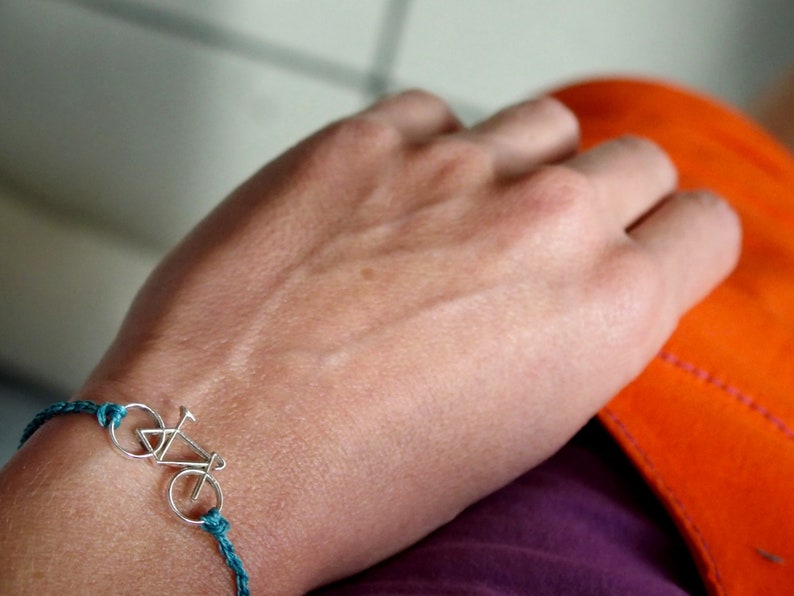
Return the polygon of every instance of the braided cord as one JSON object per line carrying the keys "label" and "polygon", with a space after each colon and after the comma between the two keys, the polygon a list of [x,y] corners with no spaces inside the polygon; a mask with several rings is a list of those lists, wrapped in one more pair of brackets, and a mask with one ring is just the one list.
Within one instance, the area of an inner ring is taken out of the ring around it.
{"label": "braided cord", "polygon": [[57,415],[75,413],[86,413],[97,416],[98,421],[101,426],[106,427],[112,422],[117,429],[121,420],[126,414],[126,407],[117,404],[107,403],[100,405],[88,400],[67,402],[57,402],[49,406],[35,415],[33,419],[24,430],[18,446],[19,448],[45,423]]}
{"label": "braided cord", "polygon": [[207,514],[201,517],[204,522],[201,528],[211,534],[218,542],[219,550],[223,556],[229,568],[234,572],[237,585],[237,592],[238,596],[248,596],[250,592],[248,586],[248,576],[243,566],[242,561],[236,553],[234,549],[233,545],[226,535],[231,526],[230,522],[223,517],[217,508],[213,507]]}
{"label": "braided cord", "polygon": [[[19,443],[19,448],[45,423],[56,416],[63,414],[84,413],[96,416],[98,423],[105,428],[112,424],[114,429],[118,428],[120,421],[127,415],[127,409],[122,405],[111,403],[98,404],[92,401],[83,400],[68,402],[57,402],[40,411],[25,428]],[[218,541],[219,550],[229,568],[233,571],[236,580],[238,596],[249,596],[248,576],[241,559],[236,553],[232,543],[227,536],[231,523],[223,517],[217,508],[213,507],[208,513],[201,517],[204,523],[200,526]]]}

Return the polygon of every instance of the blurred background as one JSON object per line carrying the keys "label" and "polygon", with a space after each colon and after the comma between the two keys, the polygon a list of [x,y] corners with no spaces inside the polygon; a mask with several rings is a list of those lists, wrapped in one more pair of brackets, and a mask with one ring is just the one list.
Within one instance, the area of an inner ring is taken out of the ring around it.
{"label": "blurred background", "polygon": [[465,121],[471,122],[504,105],[577,78],[598,75],[627,74],[667,78],[712,94],[742,109],[794,60],[794,2],[788,0],[336,0],[0,0],[0,464],[14,451],[21,430],[37,410],[53,400],[68,398],[108,346],[134,293],[158,259],[218,201],[258,167],[319,126],[359,108],[384,93],[408,87],[424,87],[447,98]]}

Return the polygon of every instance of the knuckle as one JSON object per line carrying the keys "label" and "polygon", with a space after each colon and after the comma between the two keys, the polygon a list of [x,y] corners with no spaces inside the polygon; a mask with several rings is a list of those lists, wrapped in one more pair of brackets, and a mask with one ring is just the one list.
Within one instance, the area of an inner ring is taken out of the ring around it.
{"label": "knuckle", "polygon": [[580,132],[580,126],[578,118],[573,111],[560,101],[551,96],[545,96],[537,100],[537,104],[538,108],[546,118],[552,119],[560,126],[564,127],[567,131],[574,132],[578,139]]}
{"label": "knuckle", "polygon": [[742,223],[738,213],[732,208],[730,204],[721,197],[710,191],[698,191],[698,200],[705,204],[709,209],[711,217],[719,218],[720,224],[720,230],[725,234],[728,239],[724,245],[732,248],[728,251],[733,253],[730,258],[735,262],[738,261],[743,236]]}
{"label": "knuckle", "polygon": [[670,199],[688,226],[699,231],[709,241],[700,244],[700,254],[710,255],[709,261],[714,271],[730,271],[735,267],[740,256],[743,234],[741,221],[738,215],[725,200],[707,189],[678,192]]}
{"label": "knuckle", "polygon": [[493,154],[486,146],[459,136],[454,137],[441,137],[427,143],[419,149],[417,157],[433,170],[435,179],[440,182],[449,182],[456,186],[466,185],[492,178],[494,168]]}
{"label": "knuckle", "polygon": [[329,126],[323,136],[323,141],[334,149],[348,151],[364,150],[368,152],[393,149],[402,142],[402,135],[396,128],[375,117],[361,114],[344,119]]}
{"label": "knuckle", "polygon": [[513,230],[516,244],[521,247],[541,246],[558,256],[573,262],[591,259],[593,254],[602,250],[604,239],[603,223],[596,207],[595,188],[590,179],[576,170],[560,165],[544,166],[525,178],[511,183],[502,193],[497,212],[506,230]]}
{"label": "knuckle", "polygon": [[[725,201],[708,189],[699,189],[695,190],[689,190],[677,193],[677,197],[682,200],[692,208],[704,211],[710,211],[722,208],[725,204]],[[727,209],[728,213],[732,213],[731,209]]]}
{"label": "knuckle", "polygon": [[332,123],[299,145],[301,160],[300,169],[316,172],[325,172],[330,175],[334,172],[347,171],[353,163],[357,163],[362,165],[382,161],[389,158],[398,150],[402,140],[400,133],[392,127],[377,119],[362,115],[357,115]]}
{"label": "knuckle", "polygon": [[526,195],[540,211],[553,216],[569,217],[578,213],[583,214],[588,211],[592,211],[597,197],[597,189],[594,183],[586,174],[564,165],[547,165],[541,167],[532,174],[527,182],[530,187]]}
{"label": "knuckle", "polygon": [[633,134],[626,134],[611,140],[615,145],[629,152],[651,152],[664,153],[664,151],[653,141],[645,137]]}
{"label": "knuckle", "polygon": [[668,311],[672,302],[662,264],[651,254],[628,243],[609,253],[599,272],[593,294],[599,302],[602,312],[607,313],[604,323],[614,341],[634,346],[653,346],[665,339],[675,321]]}
{"label": "knuckle", "polygon": [[431,104],[437,107],[447,107],[446,102],[438,96],[421,88],[412,88],[401,92],[389,98],[386,98],[386,101],[402,101],[406,100],[411,102]]}
{"label": "knuckle", "polygon": [[614,139],[610,142],[615,144],[616,149],[623,152],[628,155],[643,154],[649,157],[655,163],[663,164],[669,172],[670,177],[677,177],[677,170],[672,160],[665,150],[658,144],[654,141],[648,138],[632,134],[628,134]]}

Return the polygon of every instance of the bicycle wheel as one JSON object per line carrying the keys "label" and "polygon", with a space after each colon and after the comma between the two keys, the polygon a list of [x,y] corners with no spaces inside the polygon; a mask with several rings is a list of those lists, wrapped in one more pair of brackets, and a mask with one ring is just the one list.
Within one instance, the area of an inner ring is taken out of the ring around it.
{"label": "bicycle wheel", "polygon": [[168,486],[168,501],[171,508],[182,520],[188,523],[199,525],[205,523],[199,518],[194,518],[180,510],[175,501],[174,496],[174,488],[178,479],[190,476],[204,476],[206,481],[212,488],[215,494],[216,500],[215,508],[220,511],[223,505],[223,495],[219,484],[213,476],[203,470],[192,468],[186,468],[174,475]]}
{"label": "bicycle wheel", "polygon": [[[108,428],[110,436],[112,442],[125,456],[136,459],[152,457],[157,450],[162,446],[165,440],[165,432],[161,433],[159,442],[156,448],[153,448],[149,445],[141,445],[146,451],[142,453],[136,453],[124,448],[120,443],[116,435],[116,430],[113,424],[109,424]],[[125,406],[127,410],[141,409],[151,416],[158,428],[162,431],[165,427],[163,419],[155,410],[144,404],[136,403],[132,403]],[[139,436],[139,441],[142,441]]]}

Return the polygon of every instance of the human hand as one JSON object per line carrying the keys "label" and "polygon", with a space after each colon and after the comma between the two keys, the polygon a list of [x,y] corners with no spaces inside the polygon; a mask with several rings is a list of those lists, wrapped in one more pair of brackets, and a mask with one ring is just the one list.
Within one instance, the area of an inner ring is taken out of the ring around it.
{"label": "human hand", "polygon": [[725,203],[706,192],[675,193],[676,170],[662,151],[648,141],[624,137],[576,156],[578,133],[576,118],[552,98],[515,105],[469,130],[462,127],[443,102],[420,91],[387,99],[314,135],[269,165],[231,195],[154,272],[139,295],[114,345],[77,397],[170,406],[183,402],[201,417],[202,429],[231,465],[222,473],[238,543],[254,581],[278,591],[302,590],[361,569],[410,544],[555,452],[605,403],[640,372],[672,332],[679,317],[730,272],[738,257],[740,232],[736,217]]}

